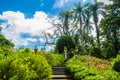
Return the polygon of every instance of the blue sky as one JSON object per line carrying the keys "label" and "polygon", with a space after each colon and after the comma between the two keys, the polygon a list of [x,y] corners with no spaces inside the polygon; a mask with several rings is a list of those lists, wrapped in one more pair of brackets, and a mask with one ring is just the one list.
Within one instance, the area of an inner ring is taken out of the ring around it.
{"label": "blue sky", "polygon": [[[38,45],[39,48],[41,48],[40,44],[42,45],[44,43],[45,39],[40,37],[40,32],[44,32],[45,31],[49,33],[53,33],[52,32],[51,30],[48,30],[48,28],[52,27],[51,23],[47,21],[51,21],[52,19],[57,18],[60,11],[63,10],[70,9],[74,7],[74,5],[72,4],[80,2],[83,4],[88,2],[92,2],[92,0],[0,0],[0,26],[4,27],[3,28],[2,33],[6,38],[13,40],[12,41],[15,45],[15,47],[25,46],[27,47],[34,48],[35,45]],[[103,1],[107,3],[109,1],[107,0],[97,0],[99,1]],[[48,46],[47,49],[50,49],[50,46]]]}
{"label": "blue sky", "polygon": [[[69,8],[73,7],[73,4],[79,2],[83,2],[87,0],[2,0],[0,2],[0,8],[1,6],[0,11],[1,14],[3,11],[9,11],[7,10],[12,11],[19,11],[24,13],[24,15],[25,13],[27,17],[31,17],[36,11],[44,11],[46,13],[55,15],[59,13],[62,9]],[[88,0],[89,1],[91,0]]]}

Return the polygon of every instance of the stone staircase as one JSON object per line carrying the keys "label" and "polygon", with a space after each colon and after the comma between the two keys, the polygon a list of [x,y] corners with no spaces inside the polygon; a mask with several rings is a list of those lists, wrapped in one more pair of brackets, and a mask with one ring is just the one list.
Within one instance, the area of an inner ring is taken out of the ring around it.
{"label": "stone staircase", "polygon": [[56,67],[53,67],[52,69],[53,71],[52,80],[73,80],[71,76],[68,72],[64,64],[65,62],[62,63],[62,64]]}

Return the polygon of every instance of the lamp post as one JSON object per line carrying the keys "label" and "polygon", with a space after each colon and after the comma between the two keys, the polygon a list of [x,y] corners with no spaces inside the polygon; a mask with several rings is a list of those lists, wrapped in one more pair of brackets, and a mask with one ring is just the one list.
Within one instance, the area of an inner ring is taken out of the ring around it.
{"label": "lamp post", "polygon": [[76,55],[78,51],[78,47],[75,47],[74,58],[75,59],[76,59]]}
{"label": "lamp post", "polygon": [[64,47],[64,49],[65,61],[67,58],[67,47]]}

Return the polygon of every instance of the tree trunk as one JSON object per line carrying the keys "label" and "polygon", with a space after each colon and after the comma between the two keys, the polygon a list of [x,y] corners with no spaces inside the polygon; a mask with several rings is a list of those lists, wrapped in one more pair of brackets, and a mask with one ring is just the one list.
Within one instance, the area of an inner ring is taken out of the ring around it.
{"label": "tree trunk", "polygon": [[95,25],[96,31],[97,43],[100,49],[100,41],[99,36],[100,36],[99,32],[99,28],[97,24],[98,22],[98,18],[96,13],[94,11],[95,14],[93,16],[94,23]]}
{"label": "tree trunk", "polygon": [[83,35],[82,28],[82,24],[81,13],[79,14],[80,24],[80,30],[81,38],[81,42],[83,42]]}

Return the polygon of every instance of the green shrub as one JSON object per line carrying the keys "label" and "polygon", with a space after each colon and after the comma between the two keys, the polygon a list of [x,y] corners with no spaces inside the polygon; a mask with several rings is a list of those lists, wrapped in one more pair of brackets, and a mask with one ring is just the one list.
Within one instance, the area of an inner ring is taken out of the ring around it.
{"label": "green shrub", "polygon": [[73,73],[71,74],[73,75],[75,80],[78,80],[87,79],[87,77],[91,77],[92,75],[92,79],[93,78],[100,75],[96,74],[98,73],[94,71],[95,70],[89,69],[87,67],[86,68],[84,64],[84,66],[78,63],[77,61],[82,62],[78,60],[74,60],[73,58],[69,60],[66,64],[67,69],[71,72],[69,73]]}
{"label": "green shrub", "polygon": [[24,54],[27,53],[32,53],[33,51],[29,48],[24,48],[20,50],[19,51],[19,52]]}
{"label": "green shrub", "polygon": [[[120,74],[117,72],[113,70],[111,70],[111,65],[109,61],[100,59],[99,58],[91,57],[88,58],[88,56],[77,56],[77,58],[75,59],[73,58],[67,61],[66,66],[67,68],[73,76],[75,80],[120,80]],[[119,59],[120,61],[120,56],[119,56],[115,59]],[[90,66],[89,68],[88,63],[90,60]],[[120,65],[119,63],[118,65]]]}
{"label": "green shrub", "polygon": [[[105,79],[101,76],[100,75],[96,75],[94,76],[89,76],[85,77],[85,79],[83,80],[107,80]],[[108,80],[109,80],[109,79],[108,78]]]}
{"label": "green shrub", "polygon": [[2,54],[0,54],[0,59],[1,61],[4,57],[4,55]]}
{"label": "green shrub", "polygon": [[98,58],[103,58],[102,52],[98,46],[94,46],[90,48],[90,55]]}
{"label": "green shrub", "polygon": [[4,47],[0,47],[0,54],[4,54],[2,55],[7,56],[13,54],[15,52],[11,49],[13,48]]}
{"label": "green shrub", "polygon": [[51,78],[52,71],[51,68],[48,64],[46,60],[43,56],[39,55],[27,54],[14,54],[10,56],[9,56],[6,58],[1,60],[0,63],[0,79],[6,80],[10,80],[8,79],[13,80],[44,80],[42,79],[47,80]]}
{"label": "green shrub", "polygon": [[86,68],[82,69],[82,70],[75,73],[74,75],[75,79],[79,80],[80,79],[84,79],[89,76],[90,78],[92,76],[93,77],[97,75],[96,72],[93,71]]}
{"label": "green shrub", "polygon": [[113,65],[113,69],[118,72],[120,72],[120,55],[118,55],[114,61]]}
{"label": "green shrub", "polygon": [[59,65],[63,62],[64,58],[64,56],[60,54],[49,53],[45,53],[44,55],[46,59],[51,66],[55,66]]}
{"label": "green shrub", "polygon": [[110,70],[106,70],[103,74],[105,79],[108,80],[120,80],[120,76],[117,72]]}

